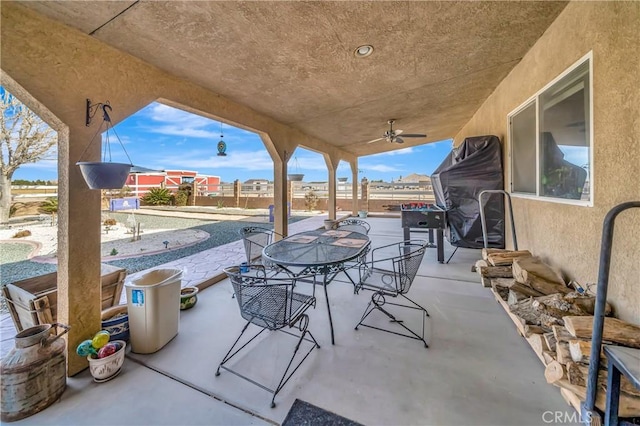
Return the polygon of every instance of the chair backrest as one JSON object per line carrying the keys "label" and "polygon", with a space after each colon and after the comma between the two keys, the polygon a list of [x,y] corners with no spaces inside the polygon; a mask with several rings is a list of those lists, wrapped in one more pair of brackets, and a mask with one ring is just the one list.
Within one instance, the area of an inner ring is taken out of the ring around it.
{"label": "chair backrest", "polygon": [[232,284],[240,310],[241,316],[248,321],[260,327],[275,330],[285,327],[289,324],[296,310],[292,308],[293,296],[293,288],[295,284],[295,279],[290,277],[282,278],[267,277],[265,269],[262,265],[250,265],[248,272],[240,272],[240,268],[236,266],[224,269]]}
{"label": "chair backrest", "polygon": [[272,242],[273,235],[273,231],[267,228],[257,227],[244,227],[239,231],[244,243],[245,252],[247,260],[250,263],[261,256],[264,247]]}
{"label": "chair backrest", "polygon": [[403,294],[408,292],[416,275],[425,253],[427,246],[426,242],[421,241],[405,241],[398,244],[400,255],[393,259],[394,271],[396,275],[396,284],[398,293]]}
{"label": "chair backrest", "polygon": [[340,221],[338,225],[338,229],[343,230],[347,230],[364,234],[367,235],[370,229],[370,224],[364,220],[356,219],[347,219]]}

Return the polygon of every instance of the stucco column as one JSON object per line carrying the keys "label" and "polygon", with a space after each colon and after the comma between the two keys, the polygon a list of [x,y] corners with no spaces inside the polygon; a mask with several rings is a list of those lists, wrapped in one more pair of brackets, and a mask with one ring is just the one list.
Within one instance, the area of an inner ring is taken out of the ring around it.
{"label": "stucco column", "polygon": [[351,168],[352,174],[352,215],[356,216],[359,210],[358,205],[359,205],[358,198],[358,163],[357,159],[349,162]]}
{"label": "stucco column", "polygon": [[328,219],[332,220],[336,220],[336,193],[337,189],[336,180],[336,175],[337,167],[339,163],[339,159],[335,159],[330,156],[331,155],[323,154],[328,171],[328,203],[327,207],[328,213]]}
{"label": "stucco column", "polygon": [[282,235],[288,235],[288,227],[287,208],[288,196],[287,173],[287,163],[283,156],[274,158],[274,230]]}
{"label": "stucco column", "polygon": [[[77,355],[74,350],[81,341],[92,338],[101,328],[101,319],[100,250],[101,238],[100,231],[101,207],[99,190],[89,190],[76,163],[95,132],[99,123],[95,122],[91,127],[72,128],[67,136],[59,137],[58,154],[58,196],[59,200],[58,247],[57,253],[58,259],[58,308],[57,317],[58,321],[71,327],[67,337],[67,353],[68,375],[72,376],[85,369],[88,365],[86,358]],[[82,159],[86,161],[98,161],[100,157],[101,144],[99,140],[94,142]]]}

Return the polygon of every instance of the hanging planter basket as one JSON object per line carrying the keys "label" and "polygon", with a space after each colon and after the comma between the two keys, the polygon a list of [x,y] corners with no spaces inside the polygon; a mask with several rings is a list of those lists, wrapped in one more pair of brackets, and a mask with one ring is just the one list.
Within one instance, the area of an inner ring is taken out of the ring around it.
{"label": "hanging planter basket", "polygon": [[[105,145],[103,148],[103,162],[83,161],[79,161],[76,163],[80,168],[83,177],[85,181],[90,189],[119,189],[123,188],[133,165],[125,148],[112,125],[109,113],[112,109],[109,102],[92,105],[90,99],[86,99],[86,125],[90,126],[91,120],[97,111],[102,109],[103,121],[80,157],[81,160],[89,148],[97,140],[103,139],[95,137],[102,132],[103,125],[105,128]],[[130,163],[123,163],[111,162],[110,130],[115,136]]]}
{"label": "hanging planter basket", "polygon": [[292,181],[296,181],[298,182],[303,180],[304,176],[304,174],[288,174],[288,180]]}
{"label": "hanging planter basket", "polygon": [[120,189],[124,186],[133,164],[102,162],[78,162],[77,164],[80,168],[82,174],[87,184],[90,189]]}

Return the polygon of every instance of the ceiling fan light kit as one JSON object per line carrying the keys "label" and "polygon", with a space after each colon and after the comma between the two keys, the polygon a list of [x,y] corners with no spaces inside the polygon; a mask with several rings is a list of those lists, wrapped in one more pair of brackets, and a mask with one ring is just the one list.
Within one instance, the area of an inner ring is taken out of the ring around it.
{"label": "ceiling fan light kit", "polygon": [[[404,138],[424,138],[428,135],[424,134],[407,134],[403,133],[403,130],[399,129],[393,130],[393,124],[395,123],[395,119],[390,119],[386,122],[389,124],[389,130],[385,131],[382,137],[372,140],[367,142],[367,144],[373,143],[381,140],[385,140],[389,143],[396,143],[400,144],[404,143]],[[402,137],[398,136],[402,133]]]}

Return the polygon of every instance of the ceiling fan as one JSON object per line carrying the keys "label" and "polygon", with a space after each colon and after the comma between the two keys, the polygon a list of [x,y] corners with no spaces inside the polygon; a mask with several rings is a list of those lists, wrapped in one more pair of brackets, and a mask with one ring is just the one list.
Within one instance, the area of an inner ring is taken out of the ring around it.
{"label": "ceiling fan", "polygon": [[[372,140],[367,142],[367,144],[373,143],[381,140],[385,140],[390,143],[396,143],[400,144],[405,142],[403,138],[423,138],[427,136],[426,134],[403,134],[403,130],[398,129],[396,130],[393,129],[393,125],[396,119],[391,119],[386,122],[389,124],[389,130],[385,131],[382,137]],[[402,133],[402,137],[398,136]]]}

